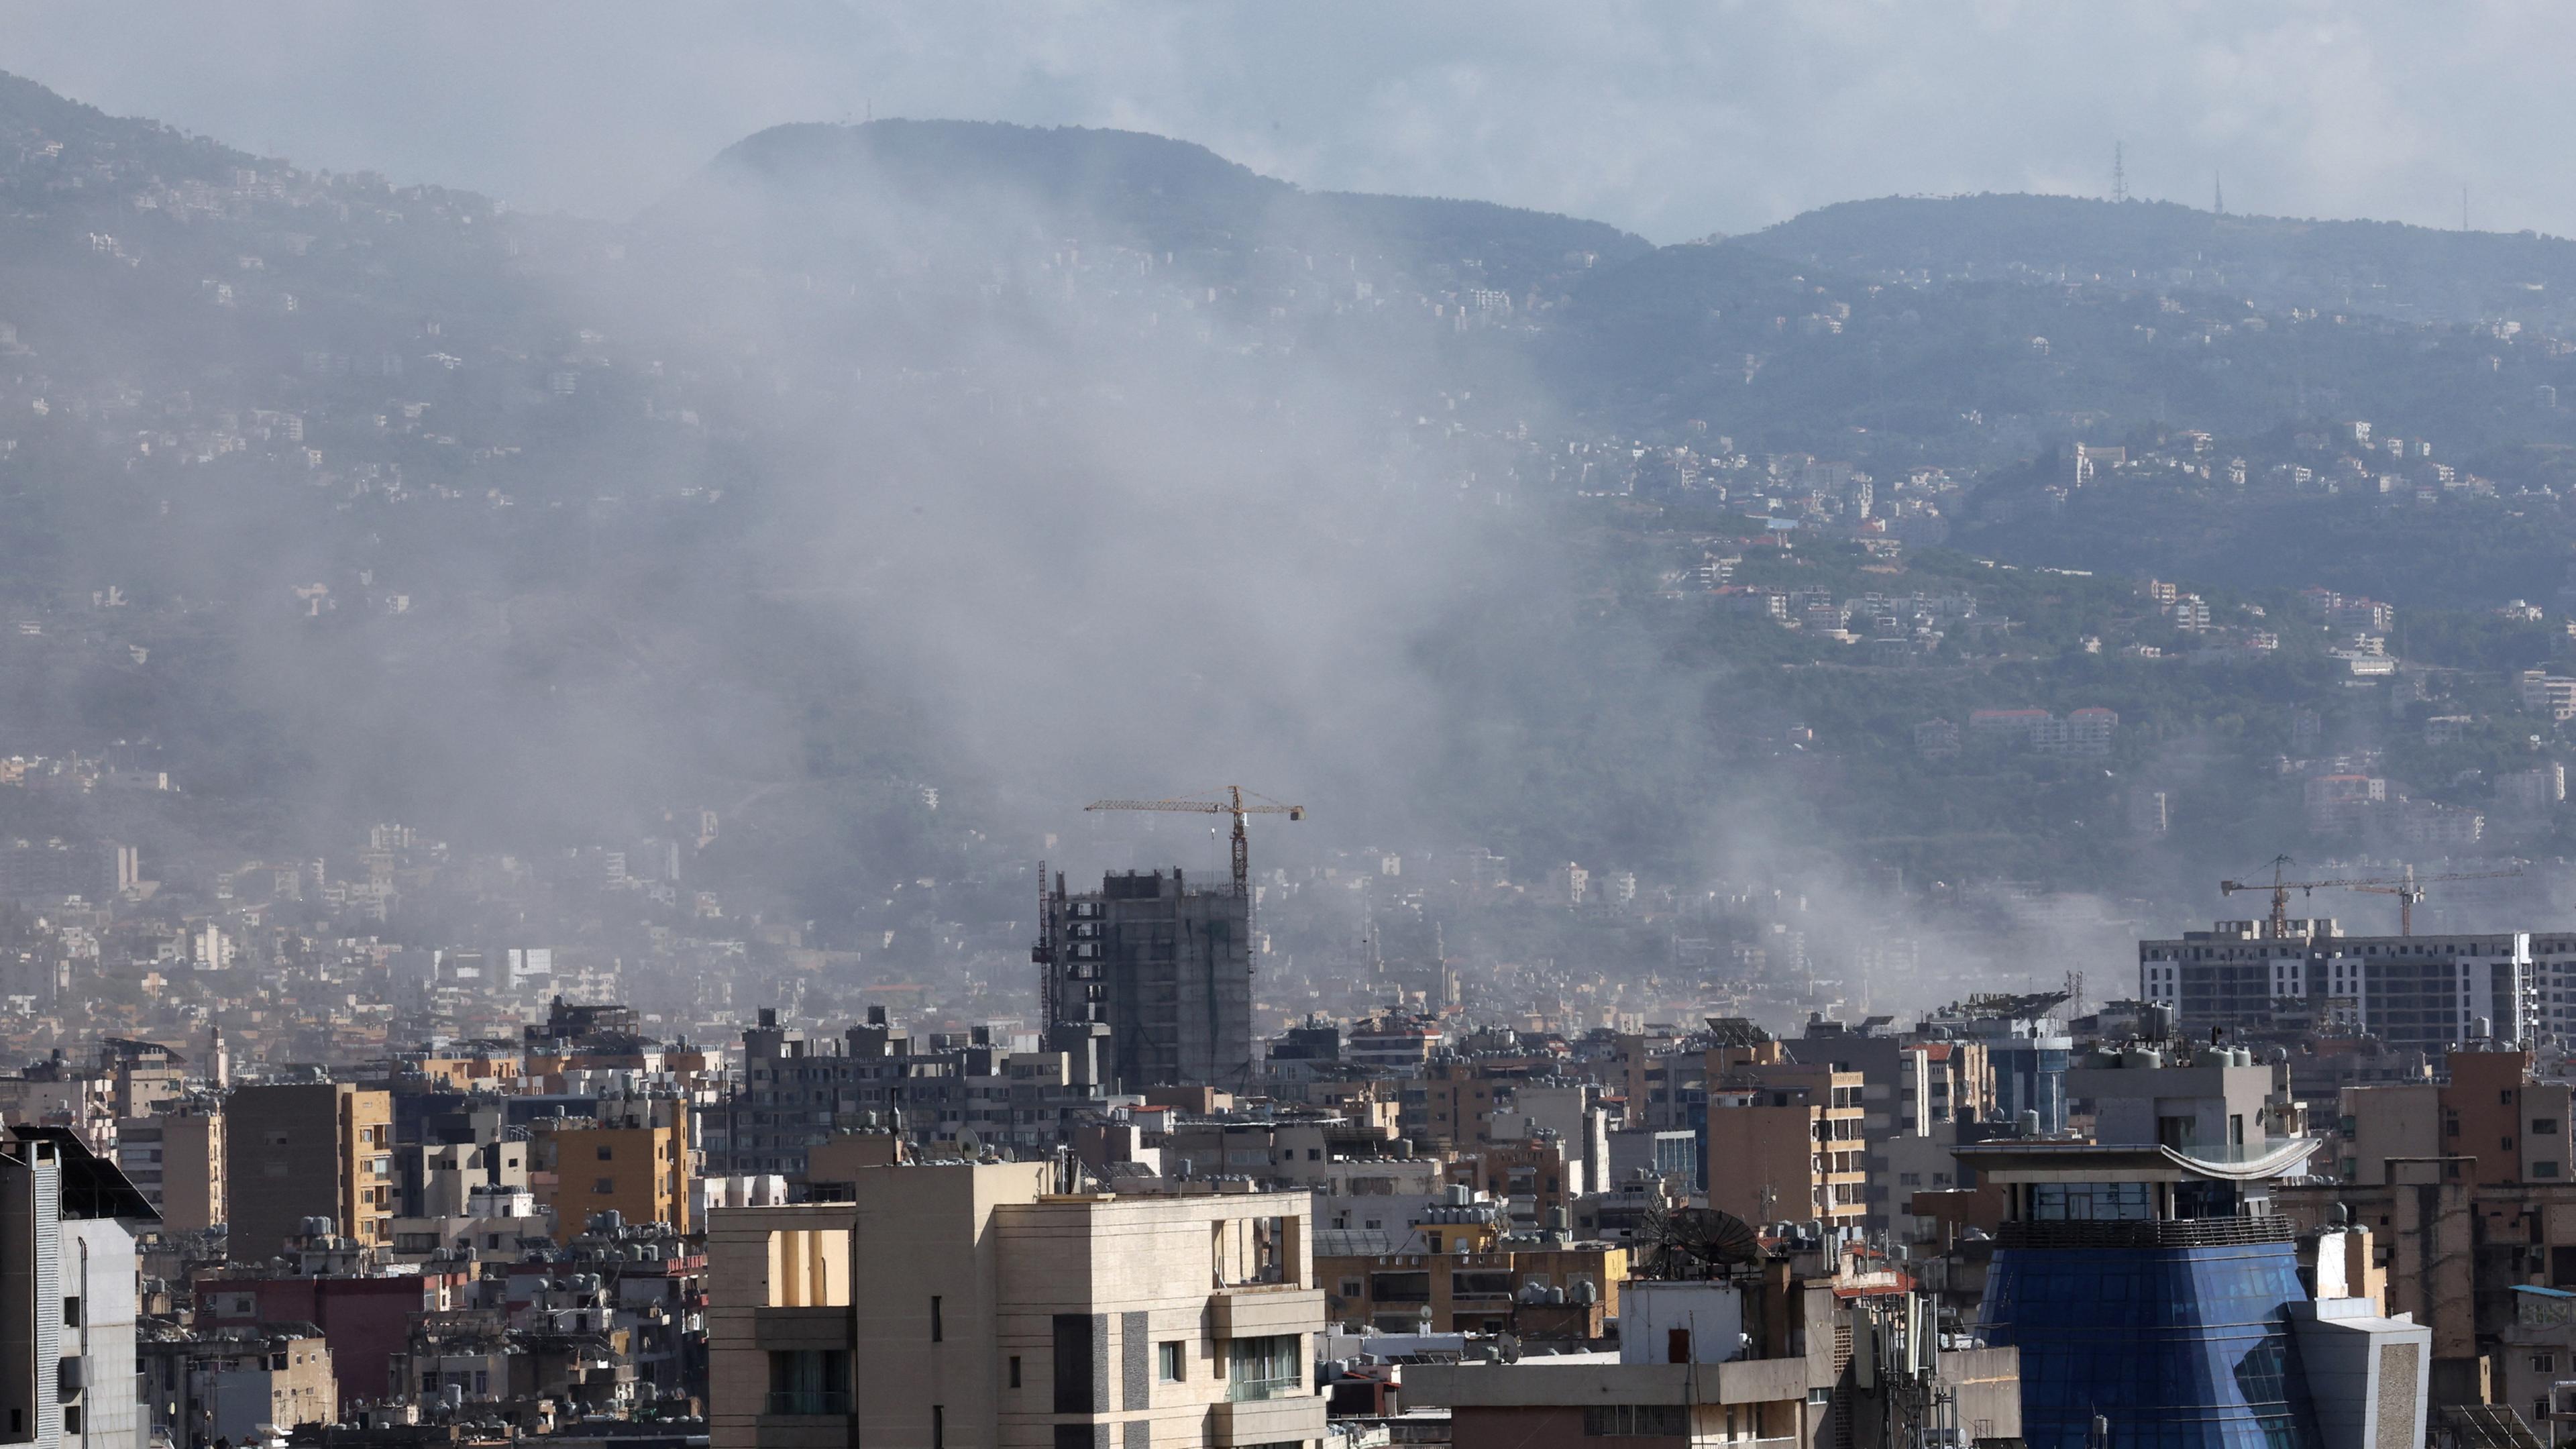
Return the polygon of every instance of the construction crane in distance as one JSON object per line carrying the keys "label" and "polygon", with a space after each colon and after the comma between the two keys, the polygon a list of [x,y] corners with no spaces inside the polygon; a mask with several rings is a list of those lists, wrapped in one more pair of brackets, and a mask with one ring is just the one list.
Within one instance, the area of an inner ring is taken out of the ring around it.
{"label": "construction crane in distance", "polygon": [[2472,872],[2459,872],[2417,877],[2410,863],[2399,882],[2391,883],[2353,883],[2348,888],[2362,892],[2395,895],[2400,901],[2400,937],[2412,937],[2412,906],[2423,898],[2425,884],[2519,876],[2521,868]]}
{"label": "construction crane in distance", "polygon": [[2297,881],[2285,880],[2285,867],[2292,862],[2290,856],[2280,855],[2272,863],[2274,875],[2271,883],[2222,880],[2220,887],[2223,896],[2254,890],[2269,890],[2271,897],[2269,921],[2272,938],[2286,937],[2288,892],[2294,889],[2307,893],[2320,888],[2359,889],[2402,885],[2403,880],[2393,877],[2376,877]]}
{"label": "construction crane in distance", "polygon": [[[1098,800],[1084,807],[1086,811],[1129,811],[1175,813],[1230,814],[1232,818],[1231,859],[1233,889],[1238,896],[1249,898],[1248,814],[1283,814],[1293,822],[1304,818],[1305,806],[1285,804],[1232,785],[1205,793],[1225,797],[1218,800],[1191,798],[1146,801],[1134,800]],[[1258,803],[1246,804],[1247,793]]]}

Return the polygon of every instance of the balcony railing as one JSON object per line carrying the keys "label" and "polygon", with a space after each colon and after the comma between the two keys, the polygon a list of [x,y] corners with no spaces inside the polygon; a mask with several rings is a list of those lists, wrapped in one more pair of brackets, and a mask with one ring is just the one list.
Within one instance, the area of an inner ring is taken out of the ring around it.
{"label": "balcony railing", "polygon": [[2126,1221],[2012,1221],[2001,1224],[1997,1237],[1998,1246],[2009,1250],[2186,1248],[2287,1243],[2295,1241],[2296,1234],[2288,1219],[2277,1216],[2243,1216],[2235,1217]]}
{"label": "balcony railing", "polygon": [[1237,1378],[1228,1382],[1228,1401],[1243,1402],[1265,1401],[1301,1395],[1307,1391],[1302,1377],[1292,1377],[1271,1379],[1251,1379]]}
{"label": "balcony railing", "polygon": [[768,1415],[819,1417],[848,1415],[850,1411],[850,1394],[846,1391],[802,1390],[772,1390],[767,1395],[765,1410]]}

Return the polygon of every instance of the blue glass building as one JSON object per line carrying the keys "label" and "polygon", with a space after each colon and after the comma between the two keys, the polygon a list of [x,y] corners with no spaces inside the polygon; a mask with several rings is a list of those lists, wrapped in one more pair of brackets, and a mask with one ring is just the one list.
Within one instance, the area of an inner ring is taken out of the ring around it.
{"label": "blue glass building", "polygon": [[2009,1125],[2022,1122],[2025,1114],[2036,1114],[2038,1132],[2052,1134],[2066,1130],[2066,1079],[2073,1043],[2057,1016],[2069,999],[2063,991],[2025,995],[1976,995],[1926,1017],[1926,1024],[1958,1039],[1976,1042],[1984,1046],[1994,1079],[1994,1118]]}
{"label": "blue glass building", "polygon": [[1994,1077],[1996,1117],[2007,1124],[2020,1121],[2024,1112],[2035,1114],[2042,1133],[2065,1131],[2066,1119],[2065,1081],[2071,1054],[2070,1039],[2036,1032],[2025,1035],[1998,1035],[1985,1040]]}
{"label": "blue glass building", "polygon": [[2206,1161],[2163,1147],[2017,1141],[1962,1147],[1959,1157],[2006,1191],[2009,1208],[1989,1275],[1980,1326],[1987,1342],[2019,1349],[2024,1439],[2038,1449],[2322,1449],[2317,1420],[2293,1329],[2294,1306],[2307,1304],[2292,1229],[2269,1211],[2269,1182],[2307,1158],[2313,1143],[2275,1144],[2231,1162]]}

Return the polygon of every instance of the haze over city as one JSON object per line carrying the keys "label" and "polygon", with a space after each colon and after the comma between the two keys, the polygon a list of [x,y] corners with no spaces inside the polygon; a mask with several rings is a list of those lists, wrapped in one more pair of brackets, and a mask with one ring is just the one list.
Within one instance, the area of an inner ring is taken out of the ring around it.
{"label": "haze over city", "polygon": [[574,1437],[631,1449],[1583,1446],[1604,1438],[1775,1449],[2537,1449],[2576,1429],[2576,1200],[2568,1042],[2576,1030],[2576,241],[2555,141],[2576,20],[2530,5],[1677,6],[32,5],[0,4],[0,1285],[0,1441],[74,1449],[408,1449]]}

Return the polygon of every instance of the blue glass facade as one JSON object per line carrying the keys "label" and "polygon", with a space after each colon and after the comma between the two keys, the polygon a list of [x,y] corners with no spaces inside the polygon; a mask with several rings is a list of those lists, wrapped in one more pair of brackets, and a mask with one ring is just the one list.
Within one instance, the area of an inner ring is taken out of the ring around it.
{"label": "blue glass facade", "polygon": [[2289,1242],[2225,1247],[2038,1249],[2003,1247],[1993,1261],[1981,1316],[1989,1341],[2019,1347],[2024,1439],[2032,1449],[2084,1449],[2095,1414],[2108,1420],[2110,1449],[2317,1449],[2319,1440],[2283,1305],[2308,1298],[2297,1276],[2296,1249]]}
{"label": "blue glass facade", "polygon": [[2027,1038],[1994,1038],[1987,1041],[1989,1060],[1995,1079],[1997,1119],[2005,1123],[2016,1123],[2024,1111],[2036,1111],[2043,1134],[2066,1130],[2065,1079],[2071,1052],[2062,1042],[2037,1043]]}

